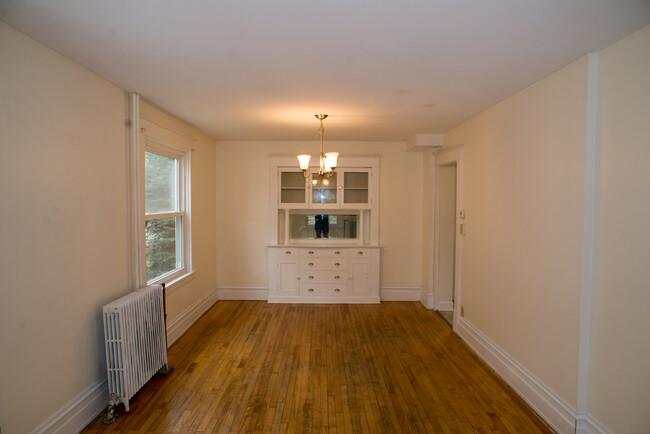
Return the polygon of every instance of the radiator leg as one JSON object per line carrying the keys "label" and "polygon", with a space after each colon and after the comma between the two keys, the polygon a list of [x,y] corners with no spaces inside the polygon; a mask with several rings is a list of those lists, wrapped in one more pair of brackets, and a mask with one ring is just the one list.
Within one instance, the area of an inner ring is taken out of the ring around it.
{"label": "radiator leg", "polygon": [[117,415],[115,414],[115,410],[118,404],[119,404],[114,393],[109,394],[108,410],[107,415],[103,420],[103,424],[108,425],[113,423],[117,419]]}
{"label": "radiator leg", "polygon": [[157,376],[168,377],[174,370],[174,368],[168,365],[164,365],[156,374]]}

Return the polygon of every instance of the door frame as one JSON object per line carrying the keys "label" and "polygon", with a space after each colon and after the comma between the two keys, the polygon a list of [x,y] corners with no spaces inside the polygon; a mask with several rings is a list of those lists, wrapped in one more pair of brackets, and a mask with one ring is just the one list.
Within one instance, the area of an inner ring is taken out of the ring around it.
{"label": "door frame", "polygon": [[458,319],[460,315],[461,297],[461,260],[462,238],[460,230],[460,213],[462,209],[462,145],[458,145],[450,148],[438,150],[435,155],[434,165],[435,173],[434,231],[434,241],[433,282],[433,308],[437,310],[439,287],[439,271],[440,253],[439,242],[440,238],[439,229],[439,214],[440,206],[439,199],[440,197],[439,166],[456,166],[456,198],[455,221],[455,244],[454,267],[454,282],[453,297],[454,301],[453,316],[453,322],[452,326],[453,330],[457,330]]}

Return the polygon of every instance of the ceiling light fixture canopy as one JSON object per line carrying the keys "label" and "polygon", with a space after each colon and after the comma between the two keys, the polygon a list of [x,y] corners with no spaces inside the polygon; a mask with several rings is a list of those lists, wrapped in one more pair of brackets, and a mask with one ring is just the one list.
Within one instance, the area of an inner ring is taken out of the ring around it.
{"label": "ceiling light fixture canopy", "polygon": [[[333,175],[336,167],[339,153],[337,152],[332,152],[324,153],[323,148],[323,138],[325,134],[325,130],[323,126],[323,120],[327,118],[328,114],[316,114],[315,116],[320,122],[319,134],[320,136],[320,155],[319,157],[320,163],[318,172],[313,172],[313,181],[316,185],[320,179],[326,186],[329,182],[327,180]],[[308,177],[309,163],[311,156],[304,154],[297,156],[300,167],[303,172],[304,177]]]}

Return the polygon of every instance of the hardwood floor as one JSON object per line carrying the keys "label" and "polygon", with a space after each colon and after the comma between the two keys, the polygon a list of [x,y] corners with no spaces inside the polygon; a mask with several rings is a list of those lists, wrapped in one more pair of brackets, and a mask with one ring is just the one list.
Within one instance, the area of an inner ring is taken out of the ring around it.
{"label": "hardwood floor", "polygon": [[550,428],[498,377],[471,352],[434,311],[426,310],[419,302],[387,302],[377,305],[342,305],[270,304],[253,301],[219,301],[169,350],[169,360],[175,371],[169,378],[153,378],[131,401],[129,414],[119,407],[120,416],[114,424],[104,427],[99,416],[85,432],[369,432],[423,433],[505,432],[520,433],[551,432]]}

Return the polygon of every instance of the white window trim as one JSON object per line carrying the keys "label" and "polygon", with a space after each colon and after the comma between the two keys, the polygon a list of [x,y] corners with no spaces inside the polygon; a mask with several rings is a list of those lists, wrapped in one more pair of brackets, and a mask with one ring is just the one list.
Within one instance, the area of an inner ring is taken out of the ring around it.
{"label": "white window trim", "polygon": [[[134,187],[133,191],[135,266],[135,279],[136,287],[140,288],[148,285],[165,283],[166,289],[168,294],[179,288],[193,277],[194,273],[192,266],[191,176],[191,151],[157,139],[147,134],[147,131],[140,127],[139,118],[139,95],[132,93],[132,101],[133,155],[134,159],[133,168]],[[183,220],[182,231],[182,245],[176,247],[183,250],[183,266],[151,281],[147,282],[146,258],[145,221],[145,151],[150,151],[171,157],[179,159],[179,212],[156,214],[156,218],[176,216],[182,216]]]}

